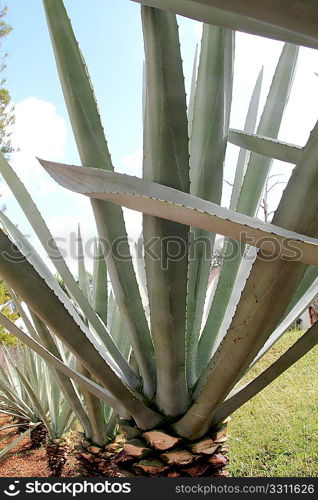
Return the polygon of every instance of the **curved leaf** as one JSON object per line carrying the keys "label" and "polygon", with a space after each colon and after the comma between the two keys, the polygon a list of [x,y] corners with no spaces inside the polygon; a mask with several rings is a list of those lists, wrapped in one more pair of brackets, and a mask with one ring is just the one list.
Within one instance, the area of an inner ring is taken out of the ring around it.
{"label": "curved leaf", "polygon": [[262,248],[264,254],[268,253],[272,258],[278,256],[287,260],[301,262],[313,265],[318,265],[318,240],[230,210],[215,204],[180,191],[149,181],[126,175],[103,171],[99,169],[86,169],[81,167],[50,162],[39,160],[43,166],[59,184],[75,192],[110,201],[138,211],[202,229],[234,238],[240,241],[246,241],[250,245]]}
{"label": "curved leaf", "polygon": [[31,385],[20,369],[17,366],[16,369],[31,400],[36,411],[36,412],[45,426],[48,432],[50,439],[54,438],[54,435],[52,431],[52,427],[51,424],[48,419],[45,411],[38,397],[33,389]]}
{"label": "curved leaf", "polygon": [[[223,168],[227,142],[232,94],[234,51],[234,33],[228,30],[204,24],[196,90],[194,102],[192,132],[190,143],[190,162],[191,194],[215,203],[221,204],[223,180]],[[187,357],[187,373],[189,388],[193,385],[197,377],[196,368],[197,349],[212,259],[215,235],[195,228],[191,228],[190,252],[188,270],[187,307],[186,345]],[[199,242],[207,243],[208,249],[205,244]]]}
{"label": "curved leaf", "polygon": [[106,264],[101,251],[101,246],[99,242],[95,243],[94,254],[93,278],[92,299],[92,305],[95,311],[103,321],[106,326],[107,323],[107,312],[108,296],[107,275],[107,271]]}
{"label": "curved leaf", "polygon": [[[251,97],[245,121],[244,128],[244,132],[254,133],[256,125],[263,79],[263,66],[258,75]],[[246,171],[247,165],[247,161],[249,157],[249,152],[245,149],[241,148],[239,154],[236,167],[235,174],[231,196],[230,204],[229,208],[234,210],[236,209],[243,181]]]}
{"label": "curved leaf", "polygon": [[298,162],[303,148],[301,147],[279,141],[271,138],[253,134],[234,129],[230,129],[228,139],[229,142],[247,150],[285,162],[295,164]]}
{"label": "curved leaf", "polygon": [[[146,66],[146,89],[144,145],[143,178],[164,184],[186,192],[190,191],[186,101],[178,29],[175,15],[143,6],[141,10],[144,38]],[[154,344],[157,373],[156,401],[159,407],[165,415],[174,416],[184,412],[189,403],[185,372],[185,340],[184,336],[186,316],[187,268],[187,255],[188,227],[145,214],[143,218],[143,237],[145,246],[150,245],[160,258],[154,259],[146,252],[145,260],[150,311],[151,332]],[[171,257],[182,246],[183,253],[176,259]]]}
{"label": "curved leaf", "polygon": [[[76,391],[71,380],[65,375],[57,370],[50,364],[50,367],[58,382],[65,397],[69,403],[70,406],[79,420],[85,432],[85,436],[89,439],[92,433],[91,426],[84,408]],[[43,345],[46,349],[63,363],[63,359],[58,348],[45,324],[37,316],[33,314],[33,320],[37,331]]]}
{"label": "curved leaf", "polygon": [[316,3],[310,0],[282,0],[278,2],[274,0],[256,0],[250,1],[240,0],[172,0],[134,0],[133,1],[169,11],[207,23],[266,37],[314,48],[318,48],[318,39],[316,29],[318,21],[318,9]]}

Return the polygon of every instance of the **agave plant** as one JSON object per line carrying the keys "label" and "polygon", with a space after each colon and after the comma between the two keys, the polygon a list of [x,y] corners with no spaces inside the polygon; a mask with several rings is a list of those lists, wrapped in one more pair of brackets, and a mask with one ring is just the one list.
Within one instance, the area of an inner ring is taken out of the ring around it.
{"label": "agave plant", "polygon": [[[16,359],[13,359],[11,353],[8,351],[6,355],[4,352],[4,360],[5,366],[0,368],[1,375],[0,380],[0,408],[1,413],[11,417],[17,423],[12,423],[8,426],[5,426],[2,430],[9,428],[17,428],[18,433],[24,432],[35,424],[42,428],[33,428],[30,433],[31,449],[40,447],[46,440],[47,431],[40,418],[39,413],[30,398],[22,381],[23,377],[27,379],[26,374],[18,371]],[[32,395],[38,391],[33,389]],[[21,358],[19,354],[18,359],[21,363]],[[24,361],[30,361],[29,358]],[[40,413],[43,409],[41,406]],[[25,369],[24,372],[29,370]],[[23,365],[25,364],[23,359]]]}
{"label": "agave plant", "polygon": [[8,350],[5,355],[6,369],[0,367],[0,405],[3,412],[15,417],[19,424],[13,424],[9,427],[17,426],[23,429],[31,426],[30,438],[31,442],[31,449],[40,447],[48,440],[46,452],[49,467],[53,476],[59,476],[63,469],[67,455],[67,447],[64,436],[70,429],[74,421],[74,414],[55,379],[53,374],[41,357],[25,346],[21,346],[14,359]]}
{"label": "agave plant", "polygon": [[[288,43],[284,46],[260,120],[256,129],[258,105],[262,75],[257,80],[243,131],[229,129],[232,92],[234,43],[233,28],[304,44],[311,36],[292,25],[275,25],[269,18],[261,22],[244,8],[243,2],[221,2],[231,6],[222,10],[218,2],[200,0],[174,3],[168,0],[149,0],[141,9],[145,50],[143,179],[115,173],[88,73],[62,0],[43,0],[44,6],[61,83],[82,165],[66,165],[40,160],[41,164],[61,186],[90,198],[112,291],[122,319],[122,334],[126,332],[133,352],[129,359],[121,343],[116,343],[110,332],[105,310],[105,270],[98,277],[93,301],[84,280],[77,284],[37,209],[5,159],[0,160],[0,169],[69,292],[69,298],[27,244],[10,234],[19,245],[15,246],[6,234],[0,234],[0,273],[40,320],[74,355],[78,363],[77,370],[58,357],[43,340],[28,337],[7,319],[0,315],[1,323],[60,371],[110,407],[120,416],[120,427],[127,438],[123,451],[112,461],[120,468],[135,474],[176,476],[185,475],[226,475],[224,468],[227,463],[226,419],[317,344],[318,324],[314,325],[282,356],[265,371],[243,387],[240,382],[246,373],[286,330],[311,301],[318,289],[318,230],[317,213],[318,161],[318,124],[303,147],[283,143],[277,139],[295,71],[298,47]],[[177,24],[174,11],[191,16],[194,11],[190,4],[198,6],[199,19],[219,26],[204,23],[197,77],[195,67],[189,104],[187,109]],[[271,224],[256,219],[260,200],[274,158],[295,165]],[[143,236],[145,271],[137,282],[124,223],[122,206],[143,213]],[[224,158],[228,141],[241,147],[229,209],[221,205]],[[217,282],[210,288],[209,281],[213,251],[208,256],[198,241],[213,250],[216,233],[223,235],[222,263]],[[93,405],[90,419],[97,417]],[[238,4],[241,15],[233,14]]]}

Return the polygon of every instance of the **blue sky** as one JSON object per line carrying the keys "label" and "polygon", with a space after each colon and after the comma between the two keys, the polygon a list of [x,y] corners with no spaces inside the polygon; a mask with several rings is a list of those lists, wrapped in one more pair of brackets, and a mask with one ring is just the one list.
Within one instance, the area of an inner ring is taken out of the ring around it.
{"label": "blue sky", "polygon": [[[9,10],[8,19],[14,29],[4,44],[4,49],[9,52],[7,76],[9,90],[16,107],[16,125],[13,132],[13,137],[20,151],[12,156],[12,165],[24,181],[45,217],[54,235],[66,237],[69,232],[76,229],[77,222],[81,222],[85,239],[96,234],[88,200],[58,188],[36,163],[35,156],[68,163],[78,163],[78,158],[58,78],[41,0],[6,0]],[[93,83],[114,164],[117,170],[140,176],[142,139],[141,98],[143,47],[139,5],[127,0],[65,0],[65,5],[72,20],[74,30],[86,60]],[[233,105],[231,120],[232,127],[239,128],[243,127],[250,95],[258,73],[263,63],[265,68],[262,104],[266,97],[274,70],[283,44],[243,34],[237,35]],[[318,71],[317,51],[302,48],[293,91],[280,134],[280,138],[303,146],[318,115],[318,78],[313,73]],[[200,39],[201,24],[190,20],[179,18],[182,52],[187,89],[189,86],[195,48]],[[7,215],[17,222],[28,235],[31,231],[6,188],[1,184],[2,199],[7,207]],[[232,178],[238,148],[229,147],[226,170],[228,181]],[[140,218],[138,214],[129,213],[127,217],[129,231],[134,237],[138,231]],[[290,168],[278,163],[273,168],[273,173],[290,172]],[[273,190],[271,203],[275,206],[279,198],[279,190]],[[229,190],[225,187],[225,204]]]}

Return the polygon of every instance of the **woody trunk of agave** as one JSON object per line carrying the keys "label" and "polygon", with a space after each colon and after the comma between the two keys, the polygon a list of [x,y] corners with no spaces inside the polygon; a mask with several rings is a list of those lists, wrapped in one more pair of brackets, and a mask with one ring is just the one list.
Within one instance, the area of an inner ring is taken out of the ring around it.
{"label": "woody trunk of agave", "polygon": [[[83,324],[63,295],[31,259],[19,259],[18,263],[5,258],[13,246],[5,234],[1,235],[0,273],[57,337],[63,341],[92,377],[84,376],[59,361],[34,340],[32,347],[117,412],[121,418],[120,426],[127,439],[123,451],[112,459],[113,473],[158,476],[224,475],[226,462],[226,419],[317,344],[317,325],[312,327],[283,356],[243,388],[239,383],[247,371],[286,330],[317,292],[318,180],[318,126],[314,128],[304,148],[276,140],[295,71],[298,47],[288,44],[284,46],[256,133],[257,109],[262,75],[257,80],[243,132],[229,129],[232,93],[234,34],[229,28],[240,26],[235,16],[218,12],[218,24],[226,28],[204,24],[197,78],[195,67],[190,100],[187,109],[176,17],[170,12],[146,6],[141,7],[145,47],[144,122],[144,147],[143,180],[115,173],[104,135],[90,80],[62,1],[43,0],[60,79],[83,167],[40,162],[60,185],[90,198],[100,238],[113,250],[120,240],[123,259],[114,251],[105,251],[105,259],[114,294],[132,349],[134,362],[130,364],[113,341],[104,322],[92,313],[61,259],[57,259],[44,237],[43,221],[31,212],[28,217],[61,276],[77,308],[85,310],[89,316],[87,324]],[[273,157],[296,165],[270,225],[255,218]],[[146,275],[142,286],[137,282],[130,255],[121,206],[142,212]],[[221,207],[224,157],[228,140],[241,147],[229,209]],[[209,292],[208,282],[212,256],[208,257],[196,241],[206,241],[213,248],[216,233],[224,236],[223,263],[213,297]],[[268,35],[267,26],[259,21],[252,26]],[[142,302],[140,289],[146,290],[150,308]],[[169,8],[170,2],[156,0],[156,7]],[[293,37],[290,31],[279,30],[279,36]],[[235,248],[234,259],[226,258]],[[238,18],[246,28],[243,14]],[[24,336],[11,326],[16,335]]]}

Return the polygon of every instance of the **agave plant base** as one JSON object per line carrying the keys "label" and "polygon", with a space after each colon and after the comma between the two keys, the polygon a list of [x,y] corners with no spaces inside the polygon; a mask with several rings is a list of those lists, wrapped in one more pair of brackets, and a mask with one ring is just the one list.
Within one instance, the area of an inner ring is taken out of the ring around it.
{"label": "agave plant base", "polygon": [[40,424],[35,427],[31,432],[30,436],[31,446],[30,444],[30,449],[35,449],[40,447],[46,442],[47,436],[47,431],[46,427],[42,424]]}
{"label": "agave plant base", "polygon": [[77,454],[80,465],[79,475],[94,477],[102,476],[109,477],[129,477],[136,476],[159,477],[225,477],[229,475],[226,469],[229,462],[227,440],[227,424],[213,430],[207,435],[195,442],[190,442],[172,434],[163,429],[154,430],[143,433],[128,421],[121,421],[120,426],[121,434],[110,444],[103,448],[93,445],[86,440],[82,442],[82,450]]}
{"label": "agave plant base", "polygon": [[[107,447],[100,447],[84,438],[81,444],[77,449],[76,457],[78,462],[78,466],[77,471],[79,476],[92,477],[110,476],[112,472],[110,468],[110,459],[112,455],[108,450]],[[109,446],[114,446],[113,450],[119,451],[121,449],[119,443],[113,443]]]}
{"label": "agave plant base", "polygon": [[82,444],[78,447],[76,455],[77,461],[77,472],[78,476],[93,477],[105,476],[103,469],[108,462],[103,456],[106,450],[97,446],[90,442],[84,439]]}
{"label": "agave plant base", "polygon": [[51,472],[51,477],[60,477],[63,471],[65,464],[67,460],[68,450],[68,445],[64,439],[54,439],[48,443],[46,450],[47,463]]}

